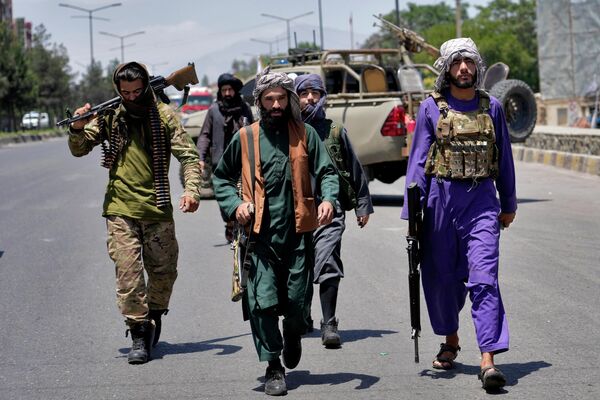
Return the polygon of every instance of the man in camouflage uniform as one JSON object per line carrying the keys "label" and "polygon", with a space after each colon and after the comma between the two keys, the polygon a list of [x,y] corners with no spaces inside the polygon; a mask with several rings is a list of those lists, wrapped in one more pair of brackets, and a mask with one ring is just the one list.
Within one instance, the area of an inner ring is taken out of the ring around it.
{"label": "man in camouflage uniform", "polygon": [[[108,252],[116,267],[117,303],[131,334],[133,344],[127,358],[130,364],[146,363],[150,358],[151,346],[158,342],[161,326],[161,316],[167,313],[174,282],[177,276],[178,246],[175,233],[168,177],[170,153],[180,161],[184,171],[185,189],[178,206],[184,212],[194,212],[198,209],[200,176],[197,152],[191,139],[184,130],[172,109],[157,101],[150,85],[148,72],[142,64],[131,62],[117,67],[113,75],[113,82],[122,102],[118,108],[98,118],[77,121],[71,124],[68,144],[71,152],[76,158],[87,154],[96,146],[102,144],[103,156],[102,165],[109,169],[109,179],[103,206],[103,215],[106,219],[108,234]],[[80,115],[90,110],[90,105],[86,104],[75,112]],[[148,275],[148,283],[144,278],[144,269]]]}

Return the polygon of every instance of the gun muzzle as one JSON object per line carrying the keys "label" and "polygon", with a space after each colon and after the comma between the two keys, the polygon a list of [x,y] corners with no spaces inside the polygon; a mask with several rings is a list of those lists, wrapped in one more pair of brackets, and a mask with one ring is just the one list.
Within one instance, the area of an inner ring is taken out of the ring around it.
{"label": "gun muzzle", "polygon": [[414,359],[415,363],[419,363],[419,352],[418,345],[419,331],[415,329],[412,329],[411,337],[414,341]]}

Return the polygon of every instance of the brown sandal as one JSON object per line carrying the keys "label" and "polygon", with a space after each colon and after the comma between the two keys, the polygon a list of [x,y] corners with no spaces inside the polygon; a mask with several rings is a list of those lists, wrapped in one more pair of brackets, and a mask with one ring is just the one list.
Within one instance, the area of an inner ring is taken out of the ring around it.
{"label": "brown sandal", "polygon": [[[459,345],[455,347],[451,345],[444,343],[440,343],[440,350],[434,359],[432,367],[435,369],[449,370],[454,368],[455,366],[454,360],[456,359],[458,351],[462,350]],[[453,357],[442,356],[444,355],[442,354],[448,352],[453,353]],[[438,365],[435,364],[436,360],[440,364]],[[444,366],[444,364],[448,364],[448,366]]]}

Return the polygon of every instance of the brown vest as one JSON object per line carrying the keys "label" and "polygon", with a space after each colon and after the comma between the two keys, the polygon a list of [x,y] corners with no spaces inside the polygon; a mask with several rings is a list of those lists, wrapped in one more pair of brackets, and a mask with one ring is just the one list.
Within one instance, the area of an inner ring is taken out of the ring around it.
{"label": "brown vest", "polygon": [[[290,121],[288,125],[289,139],[289,156],[291,169],[295,216],[295,233],[302,233],[315,230],[318,226],[317,213],[314,196],[312,189],[309,170],[309,161],[305,128],[303,124]],[[259,122],[255,122],[251,125],[240,130],[242,153],[242,186],[243,200],[255,204],[255,218],[253,230],[256,234],[260,232],[265,200],[265,188],[260,159],[259,135],[260,131]],[[246,129],[251,129],[253,138],[255,182],[252,188],[252,178],[249,154],[248,138]],[[251,193],[254,193],[253,199]]]}

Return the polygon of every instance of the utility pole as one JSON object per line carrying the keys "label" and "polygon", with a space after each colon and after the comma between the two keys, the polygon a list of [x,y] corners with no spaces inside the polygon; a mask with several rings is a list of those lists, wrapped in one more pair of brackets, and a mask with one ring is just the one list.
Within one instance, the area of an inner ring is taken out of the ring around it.
{"label": "utility pole", "polygon": [[115,3],[93,9],[88,9],[81,7],[63,3],[57,4],[61,7],[71,8],[80,11],[87,12],[89,17],[79,16],[72,16],[72,18],[89,18],[90,47],[91,62],[90,66],[93,66],[94,62],[93,49],[93,35],[92,20],[95,19],[109,21],[107,18],[95,17],[92,16],[93,13],[107,8],[121,6],[123,3]]}
{"label": "utility pole", "polygon": [[399,4],[399,0],[395,0],[395,6],[396,24],[398,26],[400,26],[400,17]]}
{"label": "utility pole", "polygon": [[461,15],[462,11],[461,2],[460,0],[456,0],[455,20],[456,26],[456,37],[458,38],[462,37],[462,17]]}
{"label": "utility pole", "polygon": [[313,11],[295,16],[290,18],[286,18],[274,15],[263,13],[261,13],[261,16],[272,18],[284,21],[286,22],[287,33],[288,51],[288,53],[291,46],[291,40],[290,25],[290,21],[309,15],[313,14]]}
{"label": "utility pole", "polygon": [[354,47],[354,39],[353,24],[353,20],[352,13],[350,13],[349,22],[350,35],[351,47],[350,47],[353,51]]}
{"label": "utility pole", "polygon": [[133,36],[143,34],[146,32],[144,31],[140,31],[132,33],[125,35],[118,35],[111,33],[100,31],[99,33],[103,35],[114,37],[120,39],[120,43],[121,43],[120,47],[121,51],[121,63],[124,63],[124,39]]}
{"label": "utility pole", "polygon": [[324,45],[323,30],[322,11],[321,0],[318,0],[319,23],[320,37],[320,46],[321,50],[324,50]]}

